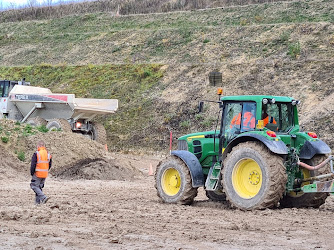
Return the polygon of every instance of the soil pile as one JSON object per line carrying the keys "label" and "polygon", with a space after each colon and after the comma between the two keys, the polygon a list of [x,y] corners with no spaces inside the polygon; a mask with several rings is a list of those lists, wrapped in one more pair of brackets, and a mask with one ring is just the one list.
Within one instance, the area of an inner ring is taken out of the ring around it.
{"label": "soil pile", "polygon": [[[13,178],[19,175],[23,178],[22,173],[25,173],[26,177],[29,175],[31,157],[36,150],[36,145],[39,140],[43,140],[52,156],[52,167],[49,174],[58,178],[75,179],[116,180],[131,180],[136,176],[141,175],[141,172],[130,165],[126,164],[119,164],[117,159],[113,158],[111,153],[106,151],[105,146],[79,134],[55,131],[44,133],[40,132],[35,128],[31,128],[29,125],[21,124],[8,120],[1,120],[0,125],[2,129],[1,137],[6,137],[6,142],[1,141],[0,146],[1,151],[0,158],[6,160],[1,160],[0,174],[6,172],[5,178]],[[19,151],[26,158],[19,160],[17,155]]]}
{"label": "soil pile", "polygon": [[8,151],[0,144],[0,181],[10,179],[22,180],[25,179],[28,175],[27,165],[18,160],[16,156],[12,154]]}

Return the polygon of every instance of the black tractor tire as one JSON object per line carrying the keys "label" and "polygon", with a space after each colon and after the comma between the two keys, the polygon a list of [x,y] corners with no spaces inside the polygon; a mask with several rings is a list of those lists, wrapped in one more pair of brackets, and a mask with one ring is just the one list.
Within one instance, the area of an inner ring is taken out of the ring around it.
{"label": "black tractor tire", "polygon": [[94,122],[93,124],[92,122],[92,140],[94,140],[104,145],[105,144],[107,143],[107,135],[106,130],[102,124]]}
{"label": "black tractor tire", "polygon": [[270,151],[262,144],[258,142],[244,142],[234,147],[224,160],[222,172],[222,181],[223,189],[231,206],[243,210],[250,210],[270,208],[277,206],[285,191],[287,176],[283,159]]}
{"label": "black tractor tire", "polygon": [[52,119],[47,123],[46,127],[50,130],[48,131],[59,130],[59,129],[65,132],[70,132],[72,131],[71,126],[67,120],[63,119]]}
{"label": "black tractor tire", "polygon": [[222,201],[226,201],[226,194],[221,190],[214,191],[210,191],[206,190],[206,195],[210,200],[215,201],[221,202]]}
{"label": "black tractor tire", "polygon": [[[291,207],[300,208],[318,208],[323,204],[324,204],[329,194],[327,193],[304,193],[300,195],[292,196],[292,195],[288,193],[283,198],[280,202],[280,207],[283,208],[293,208]],[[316,155],[318,156],[314,156],[311,160],[303,161],[311,166],[315,166],[326,160],[328,156],[322,155]],[[330,173],[330,169],[328,164],[324,167],[314,171],[310,171],[310,176],[315,176]],[[324,181],[327,179],[323,179],[320,181]]]}
{"label": "black tractor tire", "polygon": [[26,123],[32,126],[37,126],[35,127],[42,126],[44,125],[45,126],[47,125],[47,121],[44,119],[38,116],[37,117],[29,118]]}
{"label": "black tractor tire", "polygon": [[193,201],[197,194],[197,188],[192,187],[192,180],[190,172],[187,166],[182,160],[175,156],[171,156],[158,164],[156,171],[155,176],[155,189],[156,187],[158,197],[160,197],[163,202],[168,203],[177,203],[185,205],[190,205]]}

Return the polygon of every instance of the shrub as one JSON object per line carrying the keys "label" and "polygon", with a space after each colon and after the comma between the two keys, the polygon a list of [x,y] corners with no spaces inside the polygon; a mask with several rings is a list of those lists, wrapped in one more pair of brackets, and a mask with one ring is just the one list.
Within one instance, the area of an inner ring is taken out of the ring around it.
{"label": "shrub", "polygon": [[7,137],[1,137],[1,141],[5,143],[7,143],[9,140],[9,138]]}
{"label": "shrub", "polygon": [[190,123],[187,119],[187,121],[183,121],[180,123],[180,127],[183,129],[186,129],[190,127]]}
{"label": "shrub", "polygon": [[18,152],[17,156],[20,161],[25,161],[25,153],[21,151],[19,152]]}
{"label": "shrub", "polygon": [[296,43],[290,44],[288,48],[288,55],[289,55],[293,58],[297,58],[300,54],[301,50],[300,43],[298,42]]}
{"label": "shrub", "polygon": [[38,126],[37,129],[39,131],[45,133],[49,131],[48,128],[47,129],[45,125],[40,125],[42,126]]}

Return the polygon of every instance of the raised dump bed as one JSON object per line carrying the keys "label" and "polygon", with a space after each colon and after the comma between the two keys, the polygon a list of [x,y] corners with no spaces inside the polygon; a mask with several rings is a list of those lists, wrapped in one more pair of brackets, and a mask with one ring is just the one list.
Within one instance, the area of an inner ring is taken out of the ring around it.
{"label": "raised dump bed", "polygon": [[115,112],[118,108],[118,99],[97,99],[75,98],[75,94],[64,94],[52,93],[50,89],[38,87],[34,87],[27,85],[20,85],[15,83],[10,85],[12,88],[7,96],[2,96],[1,101],[2,105],[1,110],[2,115],[11,119],[16,120],[38,126],[45,125],[49,130],[60,129],[67,131],[71,131],[88,135],[89,137],[102,143],[106,143],[106,131],[102,125],[91,121],[96,115],[106,115]]}

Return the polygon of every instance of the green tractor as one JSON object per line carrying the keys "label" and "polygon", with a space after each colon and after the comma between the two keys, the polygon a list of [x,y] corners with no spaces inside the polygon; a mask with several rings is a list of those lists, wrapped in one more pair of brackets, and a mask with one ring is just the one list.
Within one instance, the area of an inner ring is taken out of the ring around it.
{"label": "green tractor", "polygon": [[[178,149],[172,152],[167,159],[159,163],[155,175],[157,193],[163,202],[170,203],[191,204],[196,196],[198,187],[204,187],[207,197],[216,201],[227,201],[231,206],[244,210],[262,209],[276,207],[312,207],[316,208],[323,204],[330,193],[334,191],[334,184],[333,156],[330,156],[331,150],[327,144],[318,138],[314,132],[304,132],[300,130],[297,107],[299,101],[289,97],[260,95],[256,96],[248,96],[220,96],[219,105],[221,118],[220,129],[204,132],[189,134],[178,138]],[[200,102],[200,110],[204,102]]]}

